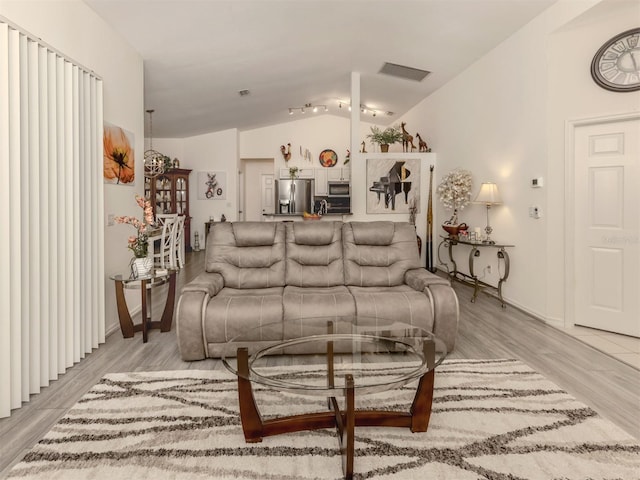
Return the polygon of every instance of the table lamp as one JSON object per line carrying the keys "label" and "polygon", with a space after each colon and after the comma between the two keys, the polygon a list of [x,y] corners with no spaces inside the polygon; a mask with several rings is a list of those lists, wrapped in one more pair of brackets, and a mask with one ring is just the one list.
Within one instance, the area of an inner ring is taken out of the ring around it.
{"label": "table lamp", "polygon": [[482,203],[486,205],[487,213],[487,223],[485,230],[487,237],[483,242],[484,243],[494,244],[495,242],[489,238],[493,230],[490,225],[489,216],[489,210],[493,204],[494,205],[503,204],[496,184],[491,182],[482,183],[482,184],[479,192],[475,199],[474,203]]}

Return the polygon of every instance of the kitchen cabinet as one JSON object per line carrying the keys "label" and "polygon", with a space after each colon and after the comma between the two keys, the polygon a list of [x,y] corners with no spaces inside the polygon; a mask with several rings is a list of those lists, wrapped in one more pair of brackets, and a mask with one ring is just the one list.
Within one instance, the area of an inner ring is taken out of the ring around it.
{"label": "kitchen cabinet", "polygon": [[145,198],[151,201],[154,211],[154,217],[159,214],[174,214],[185,215],[184,238],[186,251],[191,251],[190,236],[189,193],[189,179],[190,169],[186,169],[174,168],[163,174],[153,178],[145,177]]}
{"label": "kitchen cabinet", "polygon": [[[297,172],[296,178],[303,179],[311,179],[315,178],[314,168],[299,168]],[[290,179],[289,168],[280,168],[279,177],[281,179]]]}
{"label": "kitchen cabinet", "polygon": [[333,167],[328,169],[328,181],[350,181],[350,167]]}
{"label": "kitchen cabinet", "polygon": [[315,196],[328,196],[328,188],[327,184],[328,180],[328,168],[315,168]]}

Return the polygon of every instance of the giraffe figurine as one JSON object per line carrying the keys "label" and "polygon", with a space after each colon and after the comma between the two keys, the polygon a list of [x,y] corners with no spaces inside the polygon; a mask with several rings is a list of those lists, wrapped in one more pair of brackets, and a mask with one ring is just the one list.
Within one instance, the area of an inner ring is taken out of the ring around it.
{"label": "giraffe figurine", "polygon": [[413,143],[413,136],[409,134],[405,128],[406,124],[405,122],[402,122],[401,125],[403,141],[403,152],[407,152],[409,148],[409,144],[411,147],[411,152],[415,150],[416,148],[414,144]]}
{"label": "giraffe figurine", "polygon": [[418,139],[419,145],[419,152],[428,152],[431,150],[428,146],[426,141],[423,141],[419,133],[416,133],[416,138]]}

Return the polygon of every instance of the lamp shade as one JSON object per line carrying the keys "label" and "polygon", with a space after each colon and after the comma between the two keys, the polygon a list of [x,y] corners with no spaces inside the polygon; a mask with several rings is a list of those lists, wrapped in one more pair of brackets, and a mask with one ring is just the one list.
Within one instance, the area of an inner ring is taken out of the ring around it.
{"label": "lamp shade", "polygon": [[496,184],[491,182],[482,183],[482,184],[479,192],[475,199],[475,202],[484,204],[488,205],[492,205],[501,204],[502,202],[498,189]]}

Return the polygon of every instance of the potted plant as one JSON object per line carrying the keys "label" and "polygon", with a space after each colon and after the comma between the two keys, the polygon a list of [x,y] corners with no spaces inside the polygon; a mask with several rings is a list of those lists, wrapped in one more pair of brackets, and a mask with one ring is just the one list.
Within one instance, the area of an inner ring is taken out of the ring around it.
{"label": "potted plant", "polygon": [[402,131],[396,126],[387,127],[384,131],[377,126],[371,126],[371,134],[367,135],[367,136],[371,141],[373,143],[379,144],[381,152],[388,152],[389,145],[401,141],[403,137]]}
{"label": "potted plant", "polygon": [[135,195],[137,205],[143,209],[143,219],[141,220],[131,216],[118,216],[114,219],[116,223],[132,225],[136,230],[138,234],[128,237],[128,248],[134,253],[134,258],[131,262],[132,273],[134,277],[148,275],[153,268],[153,260],[147,256],[148,250],[148,232],[153,224],[154,220],[153,215],[153,208],[149,200],[147,200],[139,195]]}

